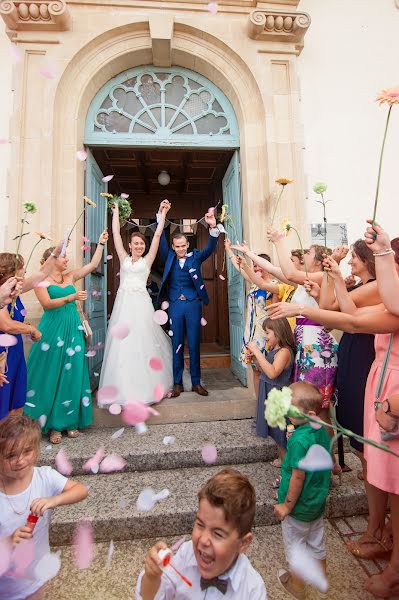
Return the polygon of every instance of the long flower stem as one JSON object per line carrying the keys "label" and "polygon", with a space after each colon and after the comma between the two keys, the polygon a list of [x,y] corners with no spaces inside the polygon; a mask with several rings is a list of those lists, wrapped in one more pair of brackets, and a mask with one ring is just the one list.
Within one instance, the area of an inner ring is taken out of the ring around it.
{"label": "long flower stem", "polygon": [[279,195],[275,204],[271,222],[271,226],[273,226],[274,221],[277,209],[282,195],[284,191],[285,185],[281,185],[281,189]]}
{"label": "long flower stem", "polygon": [[323,212],[324,232],[324,241],[325,251],[327,254],[327,227],[326,208],[326,202],[325,204],[323,193],[321,191],[322,204],[323,208]]}
{"label": "long flower stem", "polygon": [[379,165],[377,181],[376,193],[374,205],[373,219],[372,220],[374,225],[375,223],[377,210],[379,191],[380,182],[382,166],[383,157],[385,146],[386,139],[388,128],[392,107],[392,105],[390,105],[387,116],[385,128],[382,145],[381,149]]}
{"label": "long flower stem", "polygon": [[76,220],[72,228],[69,233],[69,238],[71,238],[71,235],[73,231],[80,219],[83,215],[85,211],[86,206],[82,211],[79,216]]}
{"label": "long flower stem", "polygon": [[42,239],[43,238],[40,238],[33,247],[31,251],[27,261],[24,270],[26,274],[28,267],[29,264],[35,249],[41,243]]}
{"label": "long flower stem", "polygon": [[306,278],[308,278],[308,272],[307,265],[306,261],[305,254],[301,238],[296,228],[291,225],[290,225],[289,229],[290,229],[294,230],[297,236],[300,246],[303,258],[305,270]]}
{"label": "long flower stem", "polygon": [[[17,245],[15,263],[15,271],[14,275],[16,275],[18,268],[19,253],[21,241],[23,236],[23,231],[28,211],[25,211],[21,220],[21,227]],[[13,318],[14,314],[15,306],[16,302],[16,298],[12,299],[10,314],[11,318]]]}

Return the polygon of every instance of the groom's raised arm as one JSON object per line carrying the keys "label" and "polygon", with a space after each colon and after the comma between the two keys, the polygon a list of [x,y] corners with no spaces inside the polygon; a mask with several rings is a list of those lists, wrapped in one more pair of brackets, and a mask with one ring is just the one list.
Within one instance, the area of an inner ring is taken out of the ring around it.
{"label": "groom's raised arm", "polygon": [[208,241],[204,249],[200,251],[198,257],[201,263],[203,262],[215,251],[220,233],[220,230],[216,226],[216,219],[214,215],[214,210],[213,210],[205,214],[205,221],[209,227],[209,234]]}
{"label": "groom's raised arm", "polygon": [[[161,236],[159,246],[159,250],[162,260],[165,262],[167,258],[169,251],[169,247],[165,234],[165,230],[163,230]],[[160,213],[161,213],[163,205],[163,203],[170,203],[166,200],[163,200],[160,205],[159,210],[156,216],[157,224],[159,221]]]}

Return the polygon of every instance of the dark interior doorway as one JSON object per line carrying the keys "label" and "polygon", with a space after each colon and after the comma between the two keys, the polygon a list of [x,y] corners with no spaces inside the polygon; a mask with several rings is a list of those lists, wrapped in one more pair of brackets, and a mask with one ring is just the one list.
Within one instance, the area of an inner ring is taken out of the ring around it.
{"label": "dark interior doorway", "polygon": [[[200,225],[193,231],[192,224],[203,216],[209,207],[222,202],[222,179],[233,154],[232,150],[145,149],[114,147],[96,147],[91,149],[94,157],[104,175],[114,175],[108,186],[108,191],[114,194],[127,193],[133,208],[131,219],[133,223],[127,225],[121,230],[126,249],[132,231],[139,225],[147,225],[155,221],[155,215],[161,200],[167,198],[172,204],[172,208],[168,216],[169,220],[183,225],[191,246],[201,248],[205,246],[208,234],[207,229]],[[218,275],[227,276],[224,267],[224,248],[222,236],[216,253],[203,264],[202,272],[210,299],[209,305],[203,308],[203,315],[208,323],[202,330],[201,346],[209,354],[229,350],[229,331],[227,285],[227,279],[221,279]],[[115,254],[115,260],[108,261],[108,294],[107,313],[111,313],[115,296],[119,283],[119,263]],[[158,256],[152,268],[152,286],[154,294],[161,280],[163,265]],[[166,171],[170,177],[170,182],[166,187],[159,184],[158,177],[161,171]],[[109,254],[114,255],[112,236],[108,247]],[[146,229],[146,236],[150,242],[152,234],[151,229]],[[171,234],[170,227],[165,232],[169,240]]]}

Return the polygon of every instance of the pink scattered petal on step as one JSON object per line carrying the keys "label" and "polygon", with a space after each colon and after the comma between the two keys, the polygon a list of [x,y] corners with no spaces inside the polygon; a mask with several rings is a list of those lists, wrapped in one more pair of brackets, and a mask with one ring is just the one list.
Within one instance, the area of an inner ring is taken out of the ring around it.
{"label": "pink scattered petal on step", "polygon": [[82,149],[76,152],[76,158],[81,161],[83,162],[84,161],[87,159],[87,155],[88,155],[86,151]]}
{"label": "pink scattered petal on step", "polygon": [[207,325],[207,321],[203,316],[201,319],[201,321],[200,321],[202,326],[206,326]]}
{"label": "pink scattered petal on step", "polygon": [[162,310],[158,310],[154,312],[153,319],[155,322],[156,323],[160,325],[164,325],[168,320],[168,316],[166,312]]}
{"label": "pink scattered petal on step", "polygon": [[122,409],[121,405],[117,403],[114,403],[109,406],[109,410],[108,408],[110,414],[115,416],[121,414]]}
{"label": "pink scattered petal on step", "polygon": [[120,455],[114,454],[110,454],[104,458],[100,465],[100,472],[105,473],[120,471],[126,466],[126,462]]}
{"label": "pink scattered petal on step", "polygon": [[214,444],[206,444],[202,449],[202,453],[201,451],[203,461],[207,464],[213,464],[216,462],[217,458],[217,450]]}
{"label": "pink scattered petal on step", "polygon": [[125,193],[121,193],[121,198],[126,199],[130,198],[129,197],[129,194]]}
{"label": "pink scattered petal on step", "polygon": [[129,425],[136,425],[144,422],[152,415],[159,415],[159,413],[147,405],[141,402],[133,400],[128,400],[123,407],[122,414],[122,420]]}
{"label": "pink scattered petal on step", "polygon": [[111,181],[113,179],[114,175],[107,175],[102,178],[102,181],[106,183],[107,182]]}
{"label": "pink scattered petal on step", "polygon": [[176,354],[179,352],[182,346],[182,344],[179,344],[179,345],[176,350]]}
{"label": "pink scattered petal on step", "polygon": [[67,455],[66,451],[62,447],[57,454],[55,458],[55,464],[58,471],[65,476],[70,476],[73,470],[72,464]]}
{"label": "pink scattered petal on step", "polygon": [[164,388],[162,384],[157,384],[154,388],[153,394],[154,400],[155,402],[159,402],[164,398],[165,394],[165,392]]}
{"label": "pink scattered petal on step", "polygon": [[78,569],[85,569],[89,568],[94,558],[95,553],[95,549],[92,525],[86,521],[82,521],[77,527],[74,534],[73,550],[74,554],[75,563]]}
{"label": "pink scattered petal on step", "polygon": [[10,347],[16,345],[18,341],[18,339],[13,335],[8,334],[4,333],[5,334],[0,334],[0,346],[6,347]]}
{"label": "pink scattered petal on step", "polygon": [[169,307],[169,302],[167,301],[163,301],[161,305],[161,309],[164,311],[166,311]]}
{"label": "pink scattered petal on step", "polygon": [[94,466],[99,464],[105,456],[105,452],[103,447],[99,447],[95,453],[89,460],[85,462],[82,468],[86,471],[90,471]]}
{"label": "pink scattered petal on step", "polygon": [[98,403],[103,404],[112,404],[118,396],[119,391],[117,387],[113,385],[108,385],[102,387],[98,389],[97,395],[97,399]]}
{"label": "pink scattered petal on step", "polygon": [[130,331],[130,326],[126,323],[121,322],[114,325],[109,329],[109,334],[113,337],[121,340],[125,338],[129,335]]}
{"label": "pink scattered petal on step", "polygon": [[125,428],[123,427],[119,429],[111,435],[111,439],[114,440],[120,437],[121,437],[124,432]]}
{"label": "pink scattered petal on step", "polygon": [[163,362],[160,358],[154,357],[152,357],[149,361],[149,365],[151,369],[155,371],[159,371],[163,370],[164,366]]}

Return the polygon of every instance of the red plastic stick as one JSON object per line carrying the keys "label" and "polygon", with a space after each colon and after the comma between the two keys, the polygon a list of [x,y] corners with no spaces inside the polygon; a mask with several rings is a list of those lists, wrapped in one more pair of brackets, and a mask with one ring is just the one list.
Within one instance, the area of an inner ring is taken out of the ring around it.
{"label": "red plastic stick", "polygon": [[168,554],[163,560],[163,566],[170,566],[177,574],[182,580],[185,583],[190,587],[192,587],[192,583],[180,572],[177,569],[171,562],[171,560],[172,554]]}

